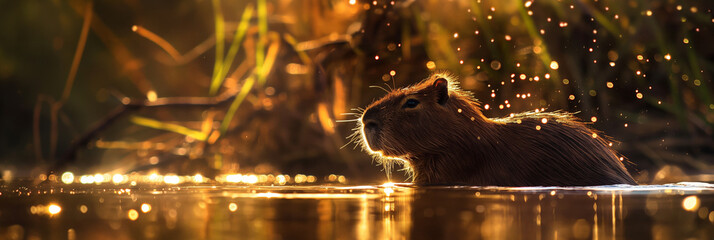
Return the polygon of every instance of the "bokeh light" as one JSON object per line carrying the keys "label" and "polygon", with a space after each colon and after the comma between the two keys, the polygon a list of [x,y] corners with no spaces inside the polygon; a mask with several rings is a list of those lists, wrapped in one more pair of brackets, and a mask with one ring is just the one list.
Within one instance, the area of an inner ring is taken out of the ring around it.
{"label": "bokeh light", "polygon": [[62,209],[59,205],[55,204],[49,204],[47,208],[47,212],[52,215],[55,215],[60,213]]}

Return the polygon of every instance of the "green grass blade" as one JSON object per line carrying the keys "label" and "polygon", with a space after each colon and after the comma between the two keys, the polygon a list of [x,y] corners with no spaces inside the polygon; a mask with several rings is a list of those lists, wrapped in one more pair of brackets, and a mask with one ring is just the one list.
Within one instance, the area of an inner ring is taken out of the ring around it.
{"label": "green grass blade", "polygon": [[191,137],[197,140],[204,141],[206,140],[207,136],[205,133],[195,130],[176,124],[162,122],[157,120],[138,116],[132,116],[130,119],[131,122],[137,125],[162,130],[168,131],[180,134]]}
{"label": "green grass blade", "polygon": [[265,59],[263,65],[261,69],[255,69],[259,72],[255,73],[264,77],[268,75],[271,71],[278,53],[281,43],[278,39],[277,41],[277,35],[272,35],[276,37],[276,39],[272,42],[268,48]]}
{"label": "green grass blade", "polygon": [[215,25],[216,45],[215,49],[216,49],[214,68],[212,79],[209,92],[210,95],[215,95],[219,88],[222,83],[222,81],[219,76],[223,70],[224,51],[225,37],[225,22],[222,13],[220,4],[220,0],[213,0],[212,2],[213,4]]}
{"label": "green grass blade", "polygon": [[286,43],[287,42],[292,49],[294,51],[297,53],[303,64],[304,64],[308,65],[312,63],[312,61],[305,51],[299,50],[298,46],[297,48],[298,43],[296,39],[291,35],[289,33],[285,33],[284,35],[283,33],[283,40],[284,38]]}
{"label": "green grass blade", "polygon": [[[263,70],[263,65],[265,61],[267,36],[268,25],[267,22],[267,11],[266,0],[257,0],[258,31],[259,37],[256,46],[256,69]],[[262,71],[258,71],[257,75],[259,86],[263,86],[266,80],[266,74]]]}
{"label": "green grass blade", "polygon": [[223,62],[223,66],[221,67],[219,72],[213,80],[211,86],[211,90],[210,94],[215,95],[220,87],[224,81],[227,74],[238,52],[240,45],[246,34],[253,14],[253,7],[249,5],[244,11],[240,22],[236,30],[233,40],[231,44],[228,52]]}
{"label": "green grass blade", "polygon": [[249,76],[245,81],[240,91],[234,99],[229,108],[222,122],[220,128],[220,132],[222,136],[227,130],[234,115],[238,109],[238,108],[244,100],[250,91],[253,87],[255,80],[253,76]]}

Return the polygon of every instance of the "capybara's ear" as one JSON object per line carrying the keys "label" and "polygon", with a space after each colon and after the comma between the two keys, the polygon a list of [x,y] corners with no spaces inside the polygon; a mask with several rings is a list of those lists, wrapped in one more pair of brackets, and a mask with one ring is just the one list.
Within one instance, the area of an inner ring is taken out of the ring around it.
{"label": "capybara's ear", "polygon": [[449,81],[444,78],[438,78],[434,81],[433,86],[436,90],[437,98],[437,102],[442,105],[445,104],[449,97],[448,90],[448,82]]}

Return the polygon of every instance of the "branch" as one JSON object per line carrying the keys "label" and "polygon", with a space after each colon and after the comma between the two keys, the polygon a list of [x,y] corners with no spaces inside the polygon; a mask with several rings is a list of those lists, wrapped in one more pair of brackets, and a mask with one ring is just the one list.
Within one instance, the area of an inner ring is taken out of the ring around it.
{"label": "branch", "polygon": [[142,100],[132,100],[128,98],[121,99],[123,104],[115,108],[99,121],[92,126],[87,132],[75,140],[66,152],[63,157],[59,159],[49,171],[59,170],[69,163],[75,160],[78,150],[84,147],[97,137],[98,134],[110,126],[117,120],[128,113],[145,108],[172,107],[213,107],[222,105],[231,101],[236,95],[237,91],[227,91],[215,97],[191,97],[159,98],[154,101]]}

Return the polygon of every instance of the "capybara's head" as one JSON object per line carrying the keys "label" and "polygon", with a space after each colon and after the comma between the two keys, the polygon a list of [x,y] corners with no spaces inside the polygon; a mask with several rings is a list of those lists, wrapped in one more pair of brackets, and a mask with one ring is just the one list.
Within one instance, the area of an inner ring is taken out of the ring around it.
{"label": "capybara's head", "polygon": [[417,84],[407,88],[393,90],[384,97],[372,103],[366,108],[361,117],[361,130],[364,149],[378,157],[397,158],[409,162],[411,157],[436,154],[454,149],[450,145],[468,139],[458,139],[464,136],[457,132],[476,126],[475,122],[483,122],[483,116],[478,108],[476,102],[470,94],[459,89],[452,76],[446,73],[436,73],[429,78]]}

